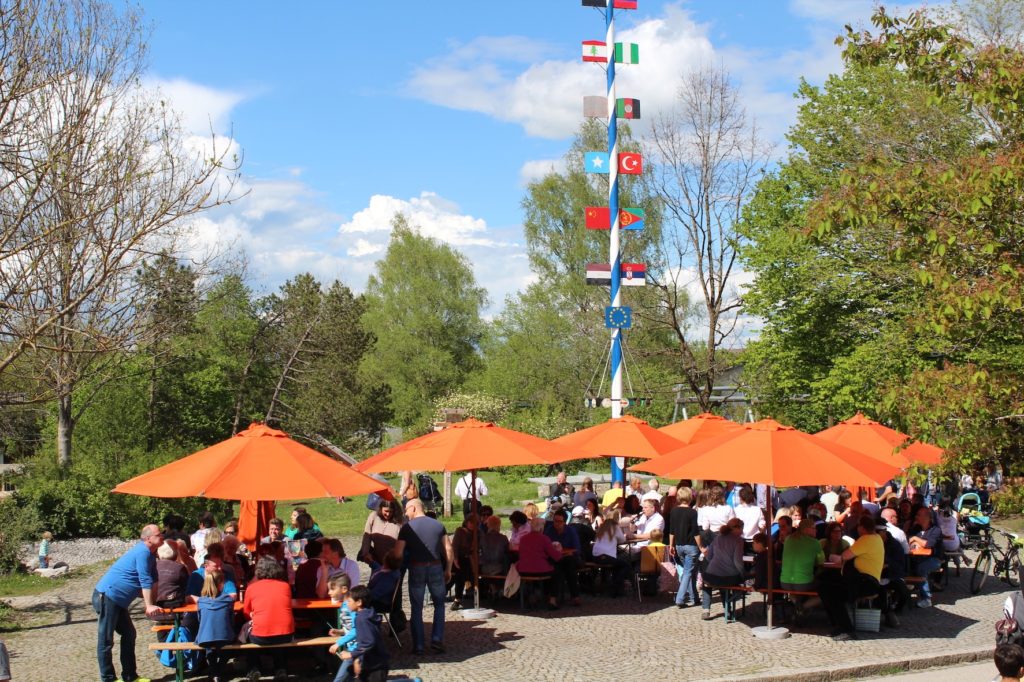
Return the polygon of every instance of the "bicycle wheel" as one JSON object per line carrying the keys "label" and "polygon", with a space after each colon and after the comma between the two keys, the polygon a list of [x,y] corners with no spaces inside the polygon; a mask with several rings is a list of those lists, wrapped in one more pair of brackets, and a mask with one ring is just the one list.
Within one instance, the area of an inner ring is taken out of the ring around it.
{"label": "bicycle wheel", "polygon": [[1020,586],[1019,572],[1021,563],[1019,553],[1015,551],[1007,557],[1006,566],[1006,582],[1011,586],[1015,588]]}
{"label": "bicycle wheel", "polygon": [[980,592],[990,570],[992,561],[991,553],[987,550],[983,550],[977,557],[970,581],[970,593],[977,594]]}

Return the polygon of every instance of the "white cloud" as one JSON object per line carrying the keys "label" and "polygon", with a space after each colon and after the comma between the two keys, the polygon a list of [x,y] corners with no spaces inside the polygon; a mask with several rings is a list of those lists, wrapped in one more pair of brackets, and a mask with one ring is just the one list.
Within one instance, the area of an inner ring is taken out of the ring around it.
{"label": "white cloud", "polygon": [[157,90],[181,116],[182,124],[186,130],[201,135],[208,135],[212,132],[223,134],[229,132],[231,125],[230,114],[233,108],[246,99],[247,95],[240,92],[216,89],[180,78],[166,79],[156,78],[146,81],[147,86]]}
{"label": "white cloud", "polygon": [[390,234],[392,218],[397,214],[402,214],[424,235],[455,246],[494,246],[499,245],[487,235],[487,226],[484,220],[460,213],[458,205],[431,192],[425,190],[417,198],[401,199],[385,195],[373,195],[367,207],[354,214],[351,219],[339,228],[340,234],[371,234],[386,237]]}
{"label": "white cloud", "polygon": [[521,166],[519,174],[520,185],[524,187],[531,182],[537,181],[542,179],[550,173],[560,173],[564,171],[566,167],[566,161],[564,157],[556,159],[533,160],[527,161]]}
{"label": "white cloud", "polygon": [[354,246],[350,247],[346,250],[347,255],[358,258],[381,253],[387,248],[382,244],[372,244],[367,239],[356,239]]}

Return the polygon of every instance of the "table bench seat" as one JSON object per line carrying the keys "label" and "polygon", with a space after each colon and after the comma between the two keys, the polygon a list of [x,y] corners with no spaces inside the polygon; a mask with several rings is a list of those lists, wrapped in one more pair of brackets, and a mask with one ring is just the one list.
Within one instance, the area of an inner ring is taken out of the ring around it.
{"label": "table bench seat", "polygon": [[[306,647],[328,647],[336,642],[336,637],[324,636],[278,644],[262,645],[253,643],[239,644],[230,644],[219,648],[223,651],[258,650],[277,648]],[[149,651],[174,651],[205,650],[205,647],[193,642],[161,642],[148,644]]]}

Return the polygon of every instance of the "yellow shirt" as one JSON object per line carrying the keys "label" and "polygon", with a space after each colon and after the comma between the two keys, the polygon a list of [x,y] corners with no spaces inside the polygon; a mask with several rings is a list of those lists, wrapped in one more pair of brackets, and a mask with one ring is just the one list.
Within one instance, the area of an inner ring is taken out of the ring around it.
{"label": "yellow shirt", "polygon": [[641,548],[641,558],[640,573],[657,573],[661,562],[666,560],[666,544],[652,542]]}
{"label": "yellow shirt", "polygon": [[602,506],[607,507],[613,503],[617,499],[623,496],[623,492],[622,488],[612,488],[605,492],[602,498]]}
{"label": "yellow shirt", "polygon": [[880,536],[876,534],[871,534],[860,536],[849,549],[854,555],[854,566],[860,572],[880,580],[884,562],[884,545]]}

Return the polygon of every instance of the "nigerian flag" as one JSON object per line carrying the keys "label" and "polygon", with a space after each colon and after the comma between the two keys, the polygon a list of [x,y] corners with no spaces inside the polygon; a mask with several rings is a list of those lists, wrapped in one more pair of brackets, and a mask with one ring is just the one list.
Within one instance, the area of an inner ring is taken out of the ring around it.
{"label": "nigerian flag", "polygon": [[614,52],[614,59],[616,63],[627,64],[639,64],[639,45],[634,43],[615,43]]}

